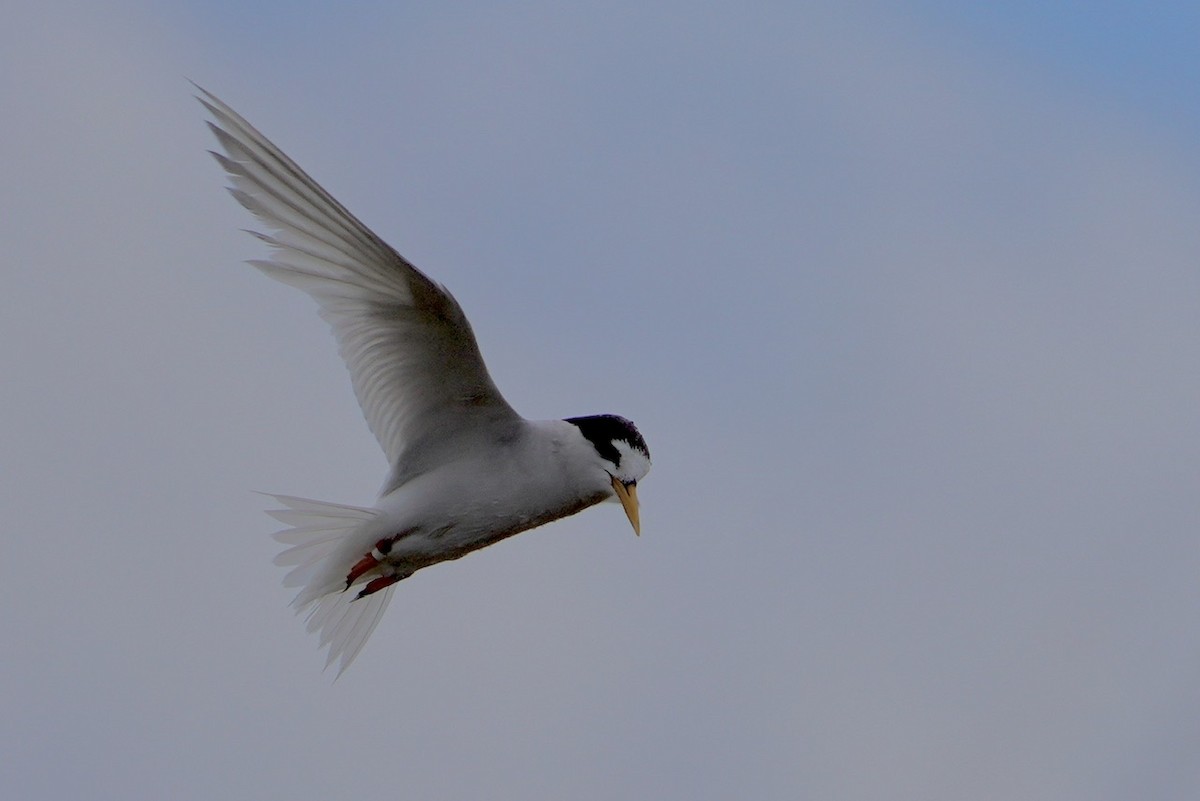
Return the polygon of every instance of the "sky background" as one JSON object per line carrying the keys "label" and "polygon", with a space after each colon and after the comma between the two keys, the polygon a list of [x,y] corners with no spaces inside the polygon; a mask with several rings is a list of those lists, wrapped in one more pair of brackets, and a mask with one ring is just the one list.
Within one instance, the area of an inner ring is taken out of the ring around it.
{"label": "sky background", "polygon": [[[6,2],[0,30],[0,238],[8,283],[0,298],[0,637],[0,784],[10,798],[847,799],[1116,801],[1200,798],[1200,10],[1194,3],[702,3],[359,4],[334,11],[318,3]],[[337,683],[288,605],[261,490],[369,505],[387,470],[312,301],[241,264],[264,253],[205,150],[213,146],[187,77],[236,107],[403,254],[452,290],[471,318],[493,376],[515,408],[536,419],[616,411],[639,423],[656,465],[641,487],[643,536],[635,539],[618,506],[606,505],[406,580],[359,660]]]}

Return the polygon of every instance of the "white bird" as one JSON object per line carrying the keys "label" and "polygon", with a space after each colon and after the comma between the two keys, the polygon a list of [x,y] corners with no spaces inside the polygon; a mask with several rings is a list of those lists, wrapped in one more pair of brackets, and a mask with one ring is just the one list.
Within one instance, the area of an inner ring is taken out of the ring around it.
{"label": "white bird", "polygon": [[651,467],[645,439],[630,421],[612,414],[533,422],[515,413],[490,378],[466,315],[448,291],[418,270],[349,212],[270,141],[219,99],[197,86],[215,122],[208,123],[225,154],[211,153],[229,175],[232,195],[272,232],[253,234],[274,249],[270,259],[249,262],[269,276],[309,293],[331,326],[368,425],[381,444],[391,469],[373,509],[284,496],[272,496],[286,508],[268,513],[289,527],[274,536],[288,547],[274,561],[292,568],[283,583],[300,589],[292,605],[309,613],[307,626],[328,650],[326,667],[339,660],[339,676],[359,653],[387,606],[396,582],[427,566],[452,559],[607,500],[619,500],[635,532],[640,533],[637,485]]}

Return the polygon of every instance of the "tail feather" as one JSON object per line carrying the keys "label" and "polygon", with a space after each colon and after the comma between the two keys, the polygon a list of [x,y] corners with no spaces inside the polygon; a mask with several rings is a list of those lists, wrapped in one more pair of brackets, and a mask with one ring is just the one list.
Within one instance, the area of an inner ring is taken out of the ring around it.
{"label": "tail feather", "polygon": [[337,661],[339,677],[353,661],[378,623],[392,596],[392,587],[355,601],[356,594],[345,592],[346,552],[347,539],[357,539],[360,532],[374,522],[380,514],[377,510],[323,502],[283,495],[270,495],[286,508],[268,511],[271,516],[290,527],[273,534],[275,540],[290,546],[275,557],[275,564],[291,567],[284,580],[285,586],[302,588],[291,604],[300,612],[307,612],[307,631],[320,633],[319,648],[329,647],[326,668]]}
{"label": "tail feather", "polygon": [[319,632],[319,648],[329,647],[325,665],[326,669],[340,658],[338,677],[342,674],[355,658],[376,626],[390,602],[393,588],[388,589],[356,601],[353,594],[343,592],[324,596],[313,606],[308,618],[307,629],[310,633]]}

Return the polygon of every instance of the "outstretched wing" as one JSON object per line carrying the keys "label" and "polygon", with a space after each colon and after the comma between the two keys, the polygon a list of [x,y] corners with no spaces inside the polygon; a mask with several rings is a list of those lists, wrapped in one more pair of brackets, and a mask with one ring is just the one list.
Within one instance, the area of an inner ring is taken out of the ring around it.
{"label": "outstretched wing", "polygon": [[219,99],[199,87],[199,98],[216,120],[209,124],[225,154],[213,153],[232,181],[231,193],[270,230],[270,234],[251,232],[274,249],[270,259],[249,262],[271,277],[308,292],[319,304],[321,314],[331,325],[366,420],[394,468],[407,448],[427,435],[518,419],[489,376],[468,320],[451,294],[414,267],[349,212],[270,141]]}

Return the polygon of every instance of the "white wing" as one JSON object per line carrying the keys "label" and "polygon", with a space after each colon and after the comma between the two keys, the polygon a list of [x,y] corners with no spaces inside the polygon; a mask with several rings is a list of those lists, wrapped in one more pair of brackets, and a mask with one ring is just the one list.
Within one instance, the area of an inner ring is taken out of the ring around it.
{"label": "white wing", "polygon": [[393,469],[401,463],[405,449],[418,444],[427,434],[461,433],[476,426],[520,419],[501,395],[488,373],[468,320],[450,293],[418,270],[357,219],[263,135],[216,97],[203,90],[200,99],[217,121],[209,124],[226,155],[212,153],[232,180],[231,194],[271,230],[272,235],[251,232],[274,248],[271,260],[249,262],[271,277],[304,290],[318,302],[322,315],[331,325],[369,427],[379,441]]}

